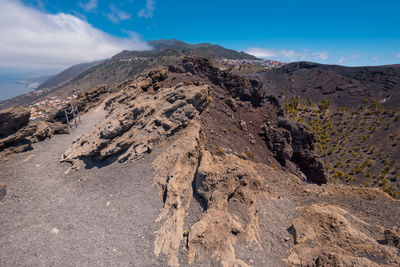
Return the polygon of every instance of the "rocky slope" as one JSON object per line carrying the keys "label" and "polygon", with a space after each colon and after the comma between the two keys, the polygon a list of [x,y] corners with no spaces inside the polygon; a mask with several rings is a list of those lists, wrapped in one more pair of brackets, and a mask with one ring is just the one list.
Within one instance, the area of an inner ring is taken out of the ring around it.
{"label": "rocky slope", "polygon": [[86,134],[75,140],[59,160],[72,164],[68,172],[77,172],[81,169],[134,161],[153,156],[154,181],[160,192],[160,201],[164,204],[156,221],[160,228],[155,232],[154,251],[156,256],[167,256],[169,266],[217,264],[224,266],[324,266],[328,265],[343,266],[397,266],[400,262],[398,243],[399,202],[376,189],[328,185],[306,184],[305,179],[321,183],[326,182],[324,165],[314,152],[315,136],[304,126],[285,118],[277,99],[266,95],[262,84],[255,80],[248,80],[216,69],[207,60],[187,58],[166,68],[151,71],[125,83],[123,88],[107,96],[105,102],[106,118]]}
{"label": "rocky slope", "polygon": [[[86,223],[91,220],[85,216],[84,228],[95,235],[85,235],[85,246],[98,248],[98,236],[105,234],[118,244],[141,241],[132,235],[145,236],[145,256],[154,253],[160,265],[183,266],[394,266],[400,265],[399,240],[400,203],[378,189],[328,184],[326,168],[314,149],[319,140],[308,127],[285,116],[277,98],[267,94],[261,82],[247,79],[216,69],[207,59],[185,58],[167,67],[149,71],[116,87],[100,86],[79,96],[74,104],[83,112],[99,114],[96,125],[76,138],[64,138],[70,144],[60,158],[61,164],[53,161],[55,154],[51,152],[51,164],[58,183],[64,179],[69,190],[57,190],[52,178],[35,169],[35,179],[24,177],[29,182],[41,181],[41,187],[50,184],[51,190],[37,189],[46,201],[55,198],[51,211],[69,221],[71,209],[81,209],[88,199],[103,199],[110,186],[123,191],[122,199],[116,192],[114,197],[119,207],[106,212],[92,201],[100,220],[124,227],[118,222],[122,213],[136,218],[132,222],[135,232],[128,235],[115,235],[115,228],[101,232]],[[13,159],[12,153],[28,150],[31,144],[53,135],[56,126],[65,129],[62,112],[55,114],[46,122],[28,122],[27,110],[14,108],[0,113],[4,121],[16,120],[17,124],[2,124],[3,153]],[[37,254],[36,247],[43,248],[47,237],[43,232],[22,230],[16,235],[23,240],[38,240],[33,247],[25,248],[23,242],[13,244],[15,250]],[[147,196],[145,204],[128,193],[143,194],[144,187],[150,176],[147,171],[140,170],[139,166],[146,166],[152,161],[154,184],[159,193],[158,202]],[[18,186],[11,180],[19,178],[12,173],[31,173],[31,169],[24,170],[23,165],[33,159],[31,154],[25,159],[14,164],[12,160],[2,164],[11,186]],[[25,199],[20,191],[11,188],[12,195],[5,197],[4,203],[24,203],[26,212],[36,214],[41,212],[42,206],[30,206],[32,199]],[[75,201],[77,189],[82,190],[83,184],[75,186],[71,179],[84,183],[91,173],[96,173],[92,178],[100,187],[102,196],[94,195],[99,189],[83,193],[82,201]],[[74,265],[98,262],[97,256],[80,247],[82,255],[74,254]],[[58,242],[56,257],[52,259],[53,248],[39,263],[65,264],[65,259],[59,262],[59,251],[67,250],[64,242]],[[20,212],[3,209],[8,227],[17,234],[19,225],[9,224]],[[130,262],[120,256],[107,253],[107,261],[115,263]],[[65,230],[79,235],[79,223],[75,222]],[[30,217],[24,224],[29,230],[38,227]],[[152,218],[160,205],[157,220],[142,222],[143,218]],[[28,254],[21,255],[18,260],[36,262],[34,258],[24,259]],[[123,186],[111,178],[123,179]],[[10,243],[0,238],[0,246]],[[152,239],[154,252],[148,251]],[[41,164],[36,162],[29,165],[38,168]],[[21,145],[20,140],[26,140],[28,146]],[[59,229],[53,228],[52,234],[57,235]],[[137,182],[141,187],[132,186]],[[9,259],[1,262],[13,262]]]}
{"label": "rocky slope", "polygon": [[265,85],[267,91],[271,94],[277,96],[283,94],[288,99],[293,97],[300,96],[306,100],[310,99],[313,103],[319,103],[323,100],[329,100],[333,105],[350,108],[362,104],[365,98],[377,100],[380,103],[393,107],[398,107],[400,100],[400,65],[379,66],[369,67],[348,67],[333,65],[325,65],[309,62],[295,62],[283,66],[260,74],[260,78]]}
{"label": "rocky slope", "polygon": [[348,67],[318,64],[307,62],[298,62],[286,65],[259,75],[265,86],[268,93],[275,95],[284,108],[286,114],[294,120],[306,125],[314,135],[316,139],[316,151],[321,157],[328,169],[327,176],[330,181],[372,187],[378,187],[395,197],[399,197],[400,189],[400,155],[398,147],[400,131],[400,87],[400,65],[368,67]]}

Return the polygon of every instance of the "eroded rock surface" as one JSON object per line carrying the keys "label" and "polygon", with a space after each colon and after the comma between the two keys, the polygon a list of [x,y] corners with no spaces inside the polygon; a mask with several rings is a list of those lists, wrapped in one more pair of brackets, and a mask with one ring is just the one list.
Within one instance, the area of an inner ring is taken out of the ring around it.
{"label": "eroded rock surface", "polygon": [[120,91],[111,93],[104,102],[108,116],[87,134],[75,140],[63,155],[61,161],[71,163],[72,169],[116,162],[134,161],[153,153],[154,183],[159,189],[163,207],[155,223],[160,226],[155,233],[154,252],[157,257],[167,257],[169,266],[191,265],[196,266],[212,265],[233,266],[325,266],[329,265],[344,266],[352,265],[371,266],[378,265],[397,266],[399,259],[397,253],[398,233],[395,227],[400,215],[399,203],[377,190],[302,183],[300,178],[288,172],[288,166],[282,166],[275,158],[290,165],[294,161],[311,180],[324,183],[323,168],[313,153],[314,137],[301,125],[282,118],[282,113],[276,99],[266,97],[259,83],[217,70],[206,59],[186,59],[165,69],[154,70],[126,83]]}
{"label": "eroded rock surface", "polygon": [[62,157],[61,161],[73,163],[73,169],[83,164],[85,160],[100,161],[108,160],[122,162],[129,160],[138,159],[151,152],[154,146],[158,146],[166,140],[191,124],[191,120],[198,119],[198,115],[207,103],[207,97],[209,93],[208,85],[198,86],[193,85],[185,86],[178,86],[160,89],[156,94],[154,90],[158,90],[157,85],[151,78],[155,75],[159,79],[157,75],[165,71],[149,73],[147,78],[138,79],[132,83],[125,89],[114,95],[106,103],[108,114],[106,119],[98,125],[91,132],[75,141]]}
{"label": "eroded rock surface", "polygon": [[32,149],[32,144],[50,138],[55,134],[65,134],[69,133],[69,129],[67,125],[59,123],[54,123],[42,121],[32,121],[25,126],[21,128],[16,132],[4,138],[0,139],[0,161],[7,160],[9,155],[26,151]]}
{"label": "eroded rock surface", "polygon": [[371,232],[382,232],[381,226],[371,225],[359,219],[341,208],[327,204],[312,204],[312,205],[301,208],[301,215],[293,221],[293,224],[290,230],[294,238],[295,245],[292,249],[287,261],[290,265],[323,266],[329,265],[342,266],[399,266],[400,260],[397,249],[392,247],[379,244],[376,239],[371,238]]}
{"label": "eroded rock surface", "polygon": [[0,139],[8,136],[16,132],[20,129],[25,126],[29,123],[30,114],[30,110],[31,109],[22,107],[16,106],[7,109],[1,110],[0,111]]}

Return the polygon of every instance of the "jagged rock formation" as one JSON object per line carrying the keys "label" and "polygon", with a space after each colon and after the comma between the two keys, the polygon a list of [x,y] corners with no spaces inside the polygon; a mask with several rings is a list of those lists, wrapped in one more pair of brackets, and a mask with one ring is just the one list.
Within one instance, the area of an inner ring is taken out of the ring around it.
{"label": "jagged rock formation", "polygon": [[4,138],[14,133],[29,123],[30,113],[30,109],[17,106],[14,106],[8,109],[0,110],[0,138]]}
{"label": "jagged rock formation", "polygon": [[[293,221],[293,224],[290,230],[293,236],[295,245],[292,249],[287,261],[290,265],[323,266],[329,265],[342,266],[398,266],[400,263],[400,258],[398,255],[398,249],[378,243],[375,239],[371,238],[371,233],[383,232],[382,228],[376,225],[371,225],[359,219],[341,208],[327,204],[312,204],[312,205],[301,208],[301,215]],[[394,244],[395,237],[390,230],[386,230],[385,233],[391,233],[387,243]]]}
{"label": "jagged rock formation", "polygon": [[73,168],[84,160],[94,160],[98,161],[115,160],[122,162],[140,158],[152,151],[153,147],[158,145],[188,126],[199,114],[207,103],[209,89],[208,85],[198,86],[194,85],[184,86],[179,84],[173,87],[157,91],[160,87],[159,83],[168,77],[165,70],[149,72],[147,77],[138,78],[124,89],[106,101],[106,107],[109,113],[106,119],[90,133],[74,143],[63,156],[62,161],[73,163]]}
{"label": "jagged rock formation", "polygon": [[[105,108],[107,116],[89,132],[73,141],[60,160],[71,164],[70,171],[85,167],[101,166],[138,160],[147,157],[153,160],[154,184],[159,190],[159,200],[163,205],[155,224],[158,228],[154,233],[154,254],[161,258],[166,257],[170,266],[189,265],[197,266],[212,265],[233,266],[399,266],[399,239],[400,203],[379,190],[328,184],[317,185],[304,182],[303,173],[312,181],[324,182],[324,170],[314,153],[314,136],[303,125],[285,118],[276,98],[267,96],[259,82],[245,79],[216,69],[207,60],[187,58],[169,67],[151,71],[127,81],[117,88],[100,87],[79,96],[75,103],[82,112],[96,106]],[[57,123],[62,120],[62,112],[47,121],[29,122],[1,140],[3,154],[30,149],[30,144],[66,131],[66,125]]]}
{"label": "jagged rock formation", "polygon": [[67,125],[56,123],[40,121],[29,122],[30,109],[15,106],[11,108],[0,111],[0,127],[1,131],[0,140],[0,161],[6,160],[8,155],[12,155],[12,154],[26,151],[31,149],[32,142],[33,143],[45,140],[55,134],[64,134],[69,132]]}
{"label": "jagged rock formation", "polygon": [[[396,267],[400,260],[397,251],[399,237],[396,225],[400,212],[399,203],[377,190],[326,185],[320,186],[304,183],[301,178],[291,174],[301,175],[295,165],[313,181],[325,182],[323,167],[313,153],[314,136],[302,125],[283,118],[281,109],[275,98],[266,96],[259,82],[244,79],[216,69],[206,60],[188,58],[165,69],[154,70],[126,83],[122,89],[109,95],[104,102],[107,113],[106,119],[100,123],[90,132],[75,141],[62,156],[61,161],[71,163],[72,168],[138,160],[150,154],[154,155],[153,168],[163,207],[156,223],[161,226],[155,233],[154,252],[156,256],[167,255],[170,267],[188,263],[195,265],[220,263],[224,266],[264,266],[266,257],[274,263],[291,266],[360,265],[373,266],[379,264]],[[261,248],[248,253],[251,261],[240,252],[253,247]],[[266,249],[271,242],[281,251]],[[285,218],[284,225],[273,216]],[[276,211],[268,209],[274,204]],[[276,234],[268,229],[276,229]],[[290,223],[285,230],[285,223]]]}
{"label": "jagged rock formation", "polygon": [[31,149],[33,143],[39,142],[51,137],[56,134],[68,134],[69,130],[68,126],[64,124],[47,122],[41,121],[34,121],[25,126],[15,133],[6,137],[7,138],[0,139],[0,160],[2,161],[7,159],[7,156],[17,153],[23,152]]}
{"label": "jagged rock formation", "polygon": [[265,139],[267,147],[275,154],[275,158],[285,167],[290,160],[297,164],[300,169],[305,175],[309,181],[320,183],[326,183],[327,179],[324,168],[324,166],[319,156],[313,151],[314,147],[315,139],[312,133],[307,130],[304,125],[282,118],[278,120],[277,128],[267,123],[261,127],[262,131],[261,136]]}

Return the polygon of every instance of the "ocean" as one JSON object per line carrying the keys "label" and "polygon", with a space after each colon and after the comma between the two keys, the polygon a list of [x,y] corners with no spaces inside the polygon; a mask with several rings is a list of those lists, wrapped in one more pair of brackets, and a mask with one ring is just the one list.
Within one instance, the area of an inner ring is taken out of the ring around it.
{"label": "ocean", "polygon": [[31,91],[35,88],[33,88],[26,83],[21,83],[21,81],[15,80],[0,80],[0,101],[8,99]]}

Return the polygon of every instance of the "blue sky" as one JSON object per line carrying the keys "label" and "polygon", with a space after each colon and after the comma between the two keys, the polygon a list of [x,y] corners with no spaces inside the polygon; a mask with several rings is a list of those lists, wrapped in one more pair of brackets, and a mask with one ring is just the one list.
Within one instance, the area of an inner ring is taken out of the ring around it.
{"label": "blue sky", "polygon": [[[15,38],[20,42],[34,45],[22,47],[18,44],[9,49],[6,59],[2,60],[0,55],[0,66],[15,65],[20,61],[33,67],[62,67],[85,61],[107,57],[123,49],[149,49],[145,41],[164,38],[176,38],[190,43],[209,42],[237,50],[246,51],[258,56],[288,61],[307,60],[330,64],[340,64],[349,66],[393,64],[400,63],[400,1],[340,0],[283,0],[279,1],[237,0],[224,1],[218,0],[187,1],[169,0],[123,0],[119,1],[101,0],[83,0],[77,1],[57,0],[0,0],[7,5],[2,10],[16,8],[21,16],[19,23],[13,23],[21,26],[6,32],[6,38]],[[12,17],[4,19],[0,10],[0,28],[12,25]],[[2,44],[4,38],[0,29],[0,47],[12,44]],[[58,39],[63,44],[51,39]],[[55,48],[60,45],[60,52]],[[17,55],[14,61],[13,54]]]}

